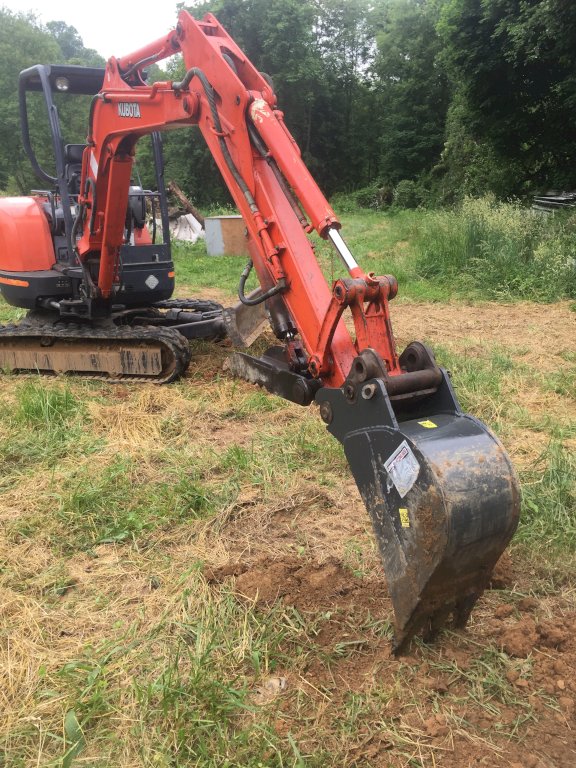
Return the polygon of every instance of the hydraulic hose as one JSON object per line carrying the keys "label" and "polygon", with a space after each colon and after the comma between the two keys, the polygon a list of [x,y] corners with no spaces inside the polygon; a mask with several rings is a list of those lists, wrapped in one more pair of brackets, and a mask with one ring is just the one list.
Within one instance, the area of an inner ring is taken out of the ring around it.
{"label": "hydraulic hose", "polygon": [[149,63],[153,63],[158,60],[156,54],[151,55],[151,56],[144,58],[137,62],[125,72],[121,72],[122,79],[125,81],[136,71],[140,69],[145,66]]}
{"label": "hydraulic hose", "polygon": [[[258,214],[259,210],[252,194],[237,168],[226,144],[216,103],[214,90],[203,70],[197,67],[191,67],[182,80],[172,83],[172,89],[179,91],[186,89],[194,77],[198,78],[206,95],[223,157],[229,169],[242,192],[253,214]],[[251,299],[245,295],[244,290],[247,280],[253,267],[253,262],[250,260],[241,275],[238,290],[238,295],[241,302],[248,306],[255,306],[284,290],[286,286],[285,279],[279,280],[276,285],[259,295]]]}
{"label": "hydraulic hose", "polygon": [[246,283],[253,267],[253,263],[251,259],[247,264],[241,275],[238,290],[238,295],[240,300],[244,305],[251,306],[255,306],[263,302],[284,290],[285,286],[285,282],[282,278],[276,285],[264,292],[252,298],[246,296],[244,291]]}
{"label": "hydraulic hose", "polygon": [[[76,253],[83,275],[87,289],[90,295],[93,293],[95,286],[87,266],[84,261],[80,258],[77,247],[76,238],[79,227],[83,223],[86,209],[86,205],[83,203],[79,205],[77,214],[72,227],[71,235],[72,245]],[[95,182],[91,179],[87,177],[86,181],[84,194],[86,195],[90,186],[92,192],[92,209],[90,219],[89,228],[90,234],[92,234],[94,225],[96,206],[96,187]]]}
{"label": "hydraulic hose", "polygon": [[248,132],[252,143],[260,155],[267,163],[276,177],[278,183],[289,202],[302,227],[307,228],[308,222],[302,210],[298,201],[281,172],[276,161],[270,154],[253,124],[248,123]]}
{"label": "hydraulic hose", "polygon": [[205,74],[200,68],[192,67],[181,81],[172,83],[172,88],[179,91],[187,88],[194,76],[199,79],[207,98],[223,157],[228,167],[249,205],[252,213],[258,213],[258,208],[254,199],[249,189],[237,168],[231,156],[223,135],[222,127],[216,104],[214,90]]}

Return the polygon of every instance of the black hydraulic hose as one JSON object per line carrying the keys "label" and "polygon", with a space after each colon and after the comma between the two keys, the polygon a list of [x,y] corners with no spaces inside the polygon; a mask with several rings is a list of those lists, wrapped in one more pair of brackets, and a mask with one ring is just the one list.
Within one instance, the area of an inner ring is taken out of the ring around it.
{"label": "black hydraulic hose", "polygon": [[282,174],[274,157],[272,157],[256,129],[254,125],[249,123],[248,130],[251,142],[261,156],[268,164],[275,176],[283,192],[290,204],[302,227],[306,229],[308,222],[301,208],[298,200]]}
{"label": "black hydraulic hose", "polygon": [[276,285],[264,292],[252,298],[247,297],[244,291],[246,283],[253,267],[253,263],[251,259],[244,269],[241,275],[238,290],[238,295],[240,300],[244,305],[251,306],[255,306],[265,301],[275,295],[281,292],[285,289],[285,280],[281,279]]}
{"label": "black hydraulic hose", "polygon": [[[73,246],[80,264],[85,282],[90,294],[91,294],[95,286],[89,271],[86,265],[79,255],[76,242],[76,237],[79,226],[83,221],[86,207],[83,202],[79,207],[71,232],[71,238]],[[95,182],[89,178],[86,181],[84,194],[87,195],[88,185],[92,190],[92,208],[89,226],[90,235],[92,234],[94,223],[96,207],[96,189]]]}
{"label": "black hydraulic hose", "polygon": [[[204,72],[196,67],[192,67],[187,72],[185,76],[181,81],[172,83],[173,89],[178,91],[186,89],[195,76],[199,79],[207,98],[223,157],[230,171],[249,205],[251,211],[254,215],[259,212],[254,198],[236,166],[224,138],[220,119],[216,104],[214,90]],[[254,263],[250,260],[241,275],[238,290],[238,295],[241,302],[248,306],[256,306],[286,289],[285,279],[280,279],[275,286],[255,297],[250,299],[243,292]]]}
{"label": "black hydraulic hose", "polygon": [[222,127],[216,104],[214,90],[207,77],[203,71],[196,67],[191,67],[181,81],[172,83],[172,88],[178,91],[186,89],[195,76],[199,79],[207,98],[223,157],[228,167],[249,205],[252,213],[258,213],[258,208],[254,199],[247,185],[238,170],[231,156],[223,135]]}
{"label": "black hydraulic hose", "polygon": [[122,78],[125,82],[135,71],[140,69],[149,63],[153,63],[158,59],[154,53],[153,55],[146,58],[144,58],[137,62],[125,72],[120,72]]}

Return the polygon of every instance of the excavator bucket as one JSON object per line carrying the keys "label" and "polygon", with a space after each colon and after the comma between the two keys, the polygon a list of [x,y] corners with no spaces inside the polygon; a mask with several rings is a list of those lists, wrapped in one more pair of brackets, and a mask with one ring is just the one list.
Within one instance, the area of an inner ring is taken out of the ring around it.
{"label": "excavator bucket", "polygon": [[315,395],[322,417],[331,433],[343,444],[346,456],[371,519],[383,562],[395,615],[394,652],[400,654],[417,633],[431,640],[452,613],[455,626],[464,627],[474,605],[488,584],[493,569],[516,529],[519,516],[519,489],[511,462],[498,440],[482,422],[461,410],[446,372],[440,369],[442,376],[437,391],[412,401],[390,397],[384,379],[376,378],[338,389],[322,388]]}

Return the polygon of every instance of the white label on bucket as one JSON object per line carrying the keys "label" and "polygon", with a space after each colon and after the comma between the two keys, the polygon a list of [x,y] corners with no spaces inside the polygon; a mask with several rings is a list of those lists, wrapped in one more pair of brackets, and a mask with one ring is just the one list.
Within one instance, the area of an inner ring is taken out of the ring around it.
{"label": "white label on bucket", "polygon": [[394,484],[401,498],[405,497],[415,483],[419,473],[420,466],[414,454],[405,439],[384,464],[384,466],[390,478]]}

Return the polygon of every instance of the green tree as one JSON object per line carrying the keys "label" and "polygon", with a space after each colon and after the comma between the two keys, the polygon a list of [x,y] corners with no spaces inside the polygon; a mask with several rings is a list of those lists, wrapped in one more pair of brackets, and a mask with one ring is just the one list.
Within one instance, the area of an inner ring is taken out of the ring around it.
{"label": "green tree", "polygon": [[63,21],[47,21],[46,28],[50,34],[56,41],[60,48],[63,60],[72,64],[80,64],[86,66],[103,66],[105,62],[102,56],[93,49],[86,48],[76,28],[67,24]]}
{"label": "green tree", "polygon": [[576,103],[576,4],[556,0],[448,0],[438,27],[444,46],[444,61],[457,88],[460,108],[465,114],[465,127],[470,141],[488,147],[486,154],[492,154],[495,177],[501,176],[501,165],[509,167],[506,193],[525,193],[535,186],[574,184],[574,167],[576,160],[576,136],[573,129],[573,116]]}
{"label": "green tree", "polygon": [[[286,123],[302,150],[304,158],[322,188],[329,193],[368,181],[373,165],[374,127],[373,96],[368,77],[368,62],[373,53],[372,4],[369,0],[212,0],[194,4],[189,10],[199,19],[206,11],[213,12],[256,67],[271,76]],[[169,136],[167,145],[180,140]]]}
{"label": "green tree", "polygon": [[[26,191],[33,182],[33,176],[23,150],[20,137],[20,125],[18,103],[18,79],[20,71],[41,61],[57,61],[61,55],[60,50],[56,42],[39,24],[33,15],[15,14],[5,8],[0,8],[0,101],[2,105],[2,118],[0,122],[0,189],[6,189],[11,181],[14,186],[22,192]],[[32,99],[30,104],[31,124],[36,135],[36,145],[42,147],[49,141],[49,134],[40,127],[47,122],[39,100]]]}
{"label": "green tree", "polygon": [[314,28],[315,10],[310,0],[208,0],[197,4],[188,9],[198,19],[208,12],[214,13],[220,22],[255,66],[272,78],[280,108],[285,112],[286,122],[302,149],[307,160],[311,161],[311,146],[313,138],[313,111],[316,95],[321,89],[319,83],[322,78],[321,62],[315,43]]}
{"label": "green tree", "polygon": [[377,166],[376,142],[377,138],[376,102],[370,71],[375,52],[375,19],[374,4],[368,0],[319,0],[314,3],[315,11],[314,29],[318,54],[321,65],[312,114],[312,136],[310,147],[312,169],[328,193],[367,184],[375,174]]}
{"label": "green tree", "polygon": [[[0,123],[0,189],[9,189],[14,192],[26,193],[38,183],[34,176],[22,146],[18,100],[18,79],[21,71],[35,64],[69,63],[100,66],[105,62],[95,51],[85,48],[75,28],[60,21],[48,22],[44,28],[33,14],[16,14],[5,8],[0,8],[0,96],[3,106],[2,119]],[[47,115],[41,94],[32,93],[27,98],[32,143],[41,165],[51,172],[55,171],[52,167],[53,150]],[[65,138],[68,142],[81,142],[85,139],[89,104],[77,98],[57,94],[55,99]]]}
{"label": "green tree", "polygon": [[450,90],[447,77],[438,60],[441,44],[436,30],[441,4],[438,0],[392,0],[387,7],[382,30],[378,36],[378,53],[374,68],[377,78],[379,123],[380,173],[385,181],[395,183],[402,179],[415,179],[430,170],[438,161],[443,147],[446,117],[450,99]]}

